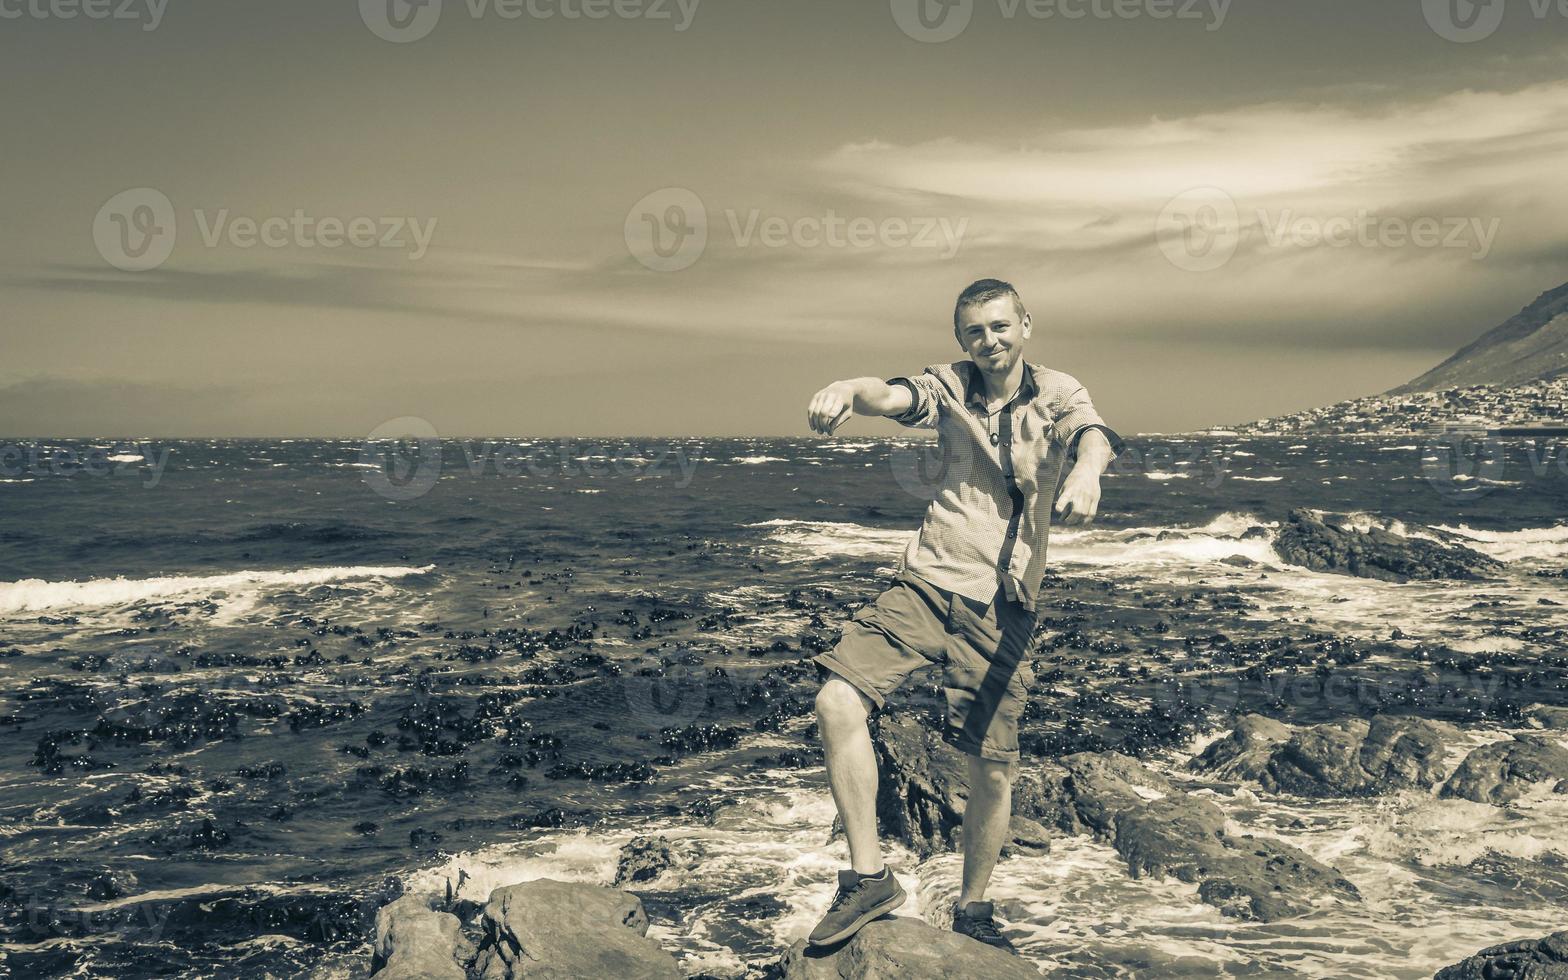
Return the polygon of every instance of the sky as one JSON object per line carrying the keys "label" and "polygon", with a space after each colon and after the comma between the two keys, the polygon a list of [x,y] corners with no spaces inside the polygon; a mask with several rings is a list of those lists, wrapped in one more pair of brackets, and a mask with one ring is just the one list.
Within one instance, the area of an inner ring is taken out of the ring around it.
{"label": "sky", "polygon": [[[1250,420],[1389,389],[1421,373],[1568,276],[1568,3],[1551,0],[966,0],[248,0],[0,0],[0,397],[0,434],[118,436],[356,436],[404,416],[425,419],[442,435],[806,435],[805,406],[815,390],[839,378],[906,374],[962,356],[951,336],[952,298],[974,278],[1000,276],[1018,285],[1036,328],[1025,356],[1082,380],[1108,422],[1125,432],[1167,432]],[[894,434],[892,422],[856,419],[841,434]]]}

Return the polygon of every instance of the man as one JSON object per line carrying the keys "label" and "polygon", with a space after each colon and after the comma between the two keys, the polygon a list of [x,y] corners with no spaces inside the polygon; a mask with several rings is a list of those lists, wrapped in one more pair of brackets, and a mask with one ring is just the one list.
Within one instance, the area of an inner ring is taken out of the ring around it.
{"label": "man", "polygon": [[840,380],[816,393],[807,409],[811,428],[829,436],[853,414],[890,417],[907,426],[936,429],[945,469],[918,533],[904,552],[892,587],[853,615],[835,649],[813,657],[825,679],[815,701],[831,789],[848,838],[852,867],[839,872],[838,889],[829,909],[808,940],[815,945],[836,944],[903,903],[906,894],[882,861],[874,811],[878,774],[866,719],[913,669],[941,663],[947,714],[943,738],[968,756],[969,796],[964,816],[962,889],[953,912],[953,930],[1015,953],[993,919],[992,903],[982,900],[1010,824],[1012,784],[1019,756],[1018,723],[1033,676],[1028,659],[1053,512],[1067,523],[1088,524],[1099,508],[1101,474],[1121,448],[1121,440],[1099,417],[1086,390],[1067,374],[1024,362],[1032,322],[1013,286],[990,278],[966,287],[954,306],[954,335],[969,359],[930,367],[914,378]]}

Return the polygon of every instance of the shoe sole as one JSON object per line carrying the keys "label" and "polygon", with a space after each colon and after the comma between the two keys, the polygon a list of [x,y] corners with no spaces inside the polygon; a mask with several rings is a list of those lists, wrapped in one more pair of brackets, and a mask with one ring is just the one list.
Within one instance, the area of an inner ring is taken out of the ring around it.
{"label": "shoe sole", "polygon": [[882,903],[865,912],[844,929],[830,936],[820,939],[808,939],[808,946],[818,947],[834,945],[851,937],[868,923],[902,905],[907,898],[907,894],[900,885],[898,892]]}

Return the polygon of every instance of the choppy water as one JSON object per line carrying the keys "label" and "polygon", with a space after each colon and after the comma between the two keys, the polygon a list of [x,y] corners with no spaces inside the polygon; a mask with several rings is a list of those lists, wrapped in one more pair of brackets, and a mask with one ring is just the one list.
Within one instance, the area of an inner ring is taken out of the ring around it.
{"label": "choppy water", "polygon": [[[800,662],[833,639],[845,613],[880,588],[924,506],[920,443],[799,440],[476,441],[387,459],[352,442],[57,443],[0,457],[0,952],[3,968],[40,976],[361,976],[369,964],[364,930],[377,903],[400,887],[454,888],[479,900],[495,885],[542,875],[609,882],[620,844],[650,831],[672,839],[679,866],[642,890],[660,938],[692,973],[741,976],[811,927],[845,858],[809,725],[813,674]],[[1035,666],[1042,679],[1024,729],[1028,750],[1125,747],[1174,774],[1237,706],[1219,695],[1183,725],[1150,722],[1162,694],[1139,670],[1177,657],[1239,664],[1259,650],[1361,649],[1339,688],[1281,669],[1271,713],[1304,722],[1391,706],[1455,720],[1478,745],[1516,728],[1519,704],[1564,700],[1568,588],[1556,573],[1568,565],[1568,466],[1555,448],[1522,443],[1482,466],[1411,439],[1141,439],[1108,477],[1098,526],[1052,533],[1058,587]],[[1418,795],[1324,803],[1204,784],[1241,830],[1276,835],[1341,868],[1365,894],[1365,905],[1267,925],[1227,921],[1178,881],[1130,880],[1113,850],[1086,839],[1057,840],[1049,857],[1004,860],[992,891],[1026,955],[1066,976],[1422,976],[1487,944],[1558,928],[1568,891],[1568,800],[1535,799],[1508,810]],[[1300,505],[1418,533],[1456,532],[1508,565],[1499,583],[1380,583],[1289,568],[1271,550],[1271,529]],[[902,912],[939,917],[957,890],[959,859],[893,854],[914,900]],[[1413,671],[1436,682],[1412,696]]]}

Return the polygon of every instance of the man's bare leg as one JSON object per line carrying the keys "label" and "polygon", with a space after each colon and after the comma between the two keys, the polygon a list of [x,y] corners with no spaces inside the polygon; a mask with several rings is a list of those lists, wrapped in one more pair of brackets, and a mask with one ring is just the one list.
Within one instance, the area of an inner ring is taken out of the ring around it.
{"label": "man's bare leg", "polygon": [[883,866],[876,824],[875,805],[878,783],[878,771],[867,722],[873,704],[863,693],[835,673],[824,683],[816,698],[818,724],[825,751],[825,762],[833,797],[844,825],[851,855],[851,868],[862,874],[877,874]]}
{"label": "man's bare leg", "polygon": [[982,901],[998,858],[1000,849],[1007,839],[1011,818],[1011,788],[1016,764],[987,760],[975,755],[968,755],[969,794],[964,815],[963,830],[964,855],[962,888],[958,901],[960,910],[972,902]]}

